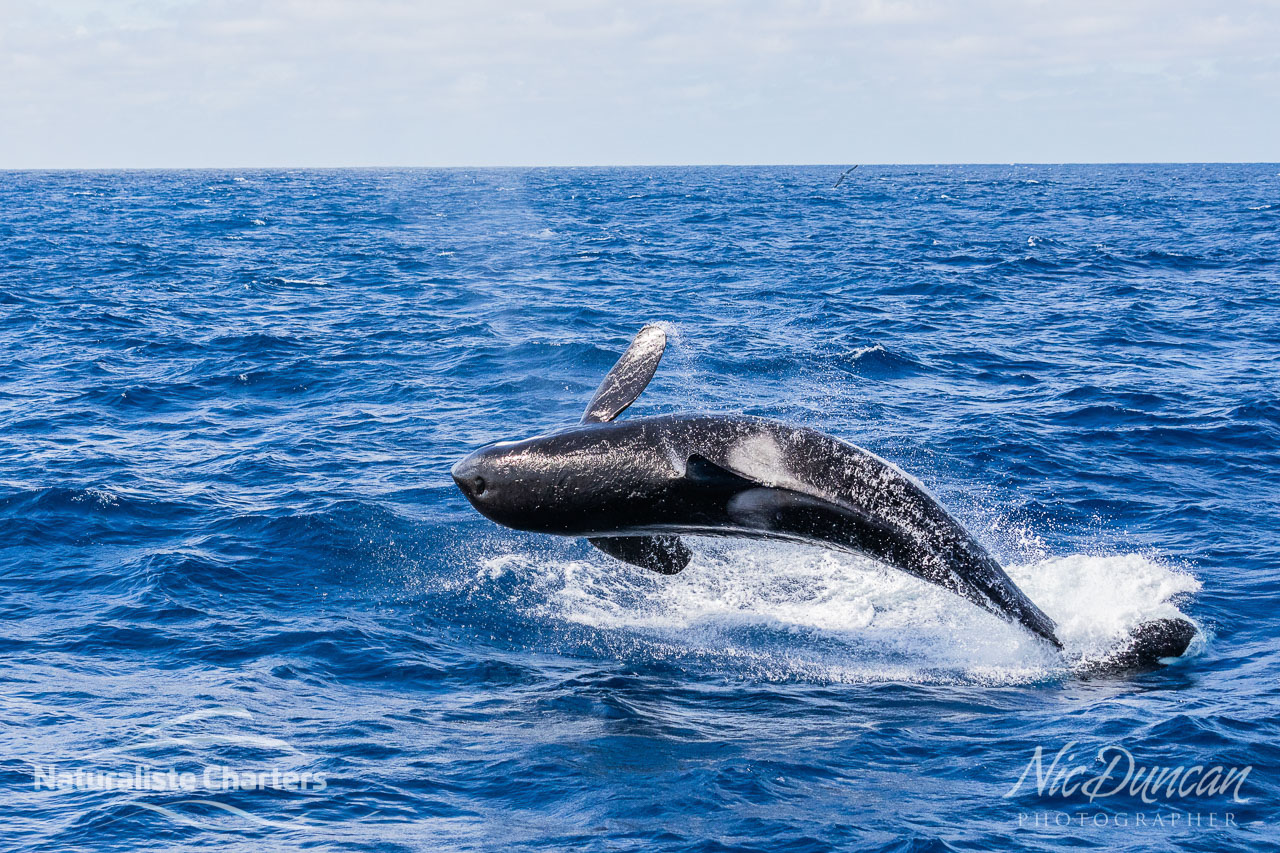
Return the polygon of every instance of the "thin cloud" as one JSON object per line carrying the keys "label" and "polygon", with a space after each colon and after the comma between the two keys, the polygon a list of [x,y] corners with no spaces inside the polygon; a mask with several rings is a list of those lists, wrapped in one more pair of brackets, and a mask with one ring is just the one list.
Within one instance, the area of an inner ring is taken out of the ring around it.
{"label": "thin cloud", "polygon": [[1137,160],[1274,160],[1280,112],[1280,5],[1260,0],[1225,2],[968,2],[661,2],[630,4],[567,0],[527,4],[474,0],[466,2],[224,2],[11,3],[0,36],[0,166],[379,165]]}

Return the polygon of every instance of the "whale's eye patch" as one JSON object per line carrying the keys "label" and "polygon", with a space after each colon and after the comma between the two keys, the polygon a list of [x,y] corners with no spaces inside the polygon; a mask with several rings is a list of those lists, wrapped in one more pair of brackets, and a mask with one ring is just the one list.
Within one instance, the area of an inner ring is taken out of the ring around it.
{"label": "whale's eye patch", "polygon": [[475,477],[473,483],[475,492],[477,495],[485,493],[486,488],[486,480],[482,477],[479,476]]}

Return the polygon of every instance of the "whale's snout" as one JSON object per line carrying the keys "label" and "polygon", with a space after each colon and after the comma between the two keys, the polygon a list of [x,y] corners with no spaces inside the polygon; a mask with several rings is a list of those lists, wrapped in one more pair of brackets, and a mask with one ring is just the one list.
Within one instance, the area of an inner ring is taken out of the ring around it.
{"label": "whale's snout", "polygon": [[[588,465],[595,457],[588,454],[575,455],[557,450],[548,451],[540,445],[544,439],[536,438],[518,442],[502,441],[480,448],[455,463],[449,471],[453,481],[476,511],[492,521],[515,530],[568,534],[581,528],[599,512],[598,492],[590,488],[602,481]],[[588,456],[588,463],[580,465],[580,456]]]}
{"label": "whale's snout", "polygon": [[471,454],[454,464],[450,473],[456,485],[473,504],[479,506],[490,492],[492,476],[487,476],[489,466],[481,455],[482,451]]}

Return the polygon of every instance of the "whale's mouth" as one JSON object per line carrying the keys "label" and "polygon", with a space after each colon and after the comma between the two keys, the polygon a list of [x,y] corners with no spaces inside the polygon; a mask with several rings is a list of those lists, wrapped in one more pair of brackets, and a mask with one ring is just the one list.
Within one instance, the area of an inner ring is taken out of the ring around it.
{"label": "whale's mouth", "polygon": [[[585,644],[607,657],[674,662],[729,676],[775,681],[1020,684],[1089,676],[1129,643],[1134,628],[1156,619],[1186,619],[1174,603],[1200,587],[1189,573],[1145,554],[1075,555],[1006,567],[1012,579],[1056,621],[1065,650],[1058,654],[1033,635],[940,588],[860,557],[786,543],[694,538],[695,561],[680,575],[666,577],[630,570],[583,555],[571,557],[514,553],[484,560],[483,581],[521,590],[512,604],[552,629],[552,636],[571,637],[575,655]],[[1188,654],[1195,655],[1206,640],[1198,633]]]}

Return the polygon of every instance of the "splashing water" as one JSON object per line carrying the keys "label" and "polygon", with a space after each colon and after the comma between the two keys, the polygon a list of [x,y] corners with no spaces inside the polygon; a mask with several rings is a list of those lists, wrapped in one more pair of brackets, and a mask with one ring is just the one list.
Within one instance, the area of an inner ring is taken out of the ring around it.
{"label": "splashing water", "polygon": [[1108,556],[1076,555],[1009,567],[1009,575],[1057,622],[1065,649],[1060,657],[1022,630],[946,591],[864,558],[798,545],[691,538],[700,556],[679,576],[654,576],[600,559],[548,559],[544,554],[513,552],[482,559],[476,582],[492,581],[510,573],[521,585],[516,597],[529,616],[632,635],[632,655],[680,656],[739,675],[745,662],[761,677],[842,682],[907,681],[1019,683],[1069,675],[1071,667],[1106,657],[1143,621],[1182,615],[1174,601],[1201,588],[1193,576],[1154,557],[1136,554]]}

